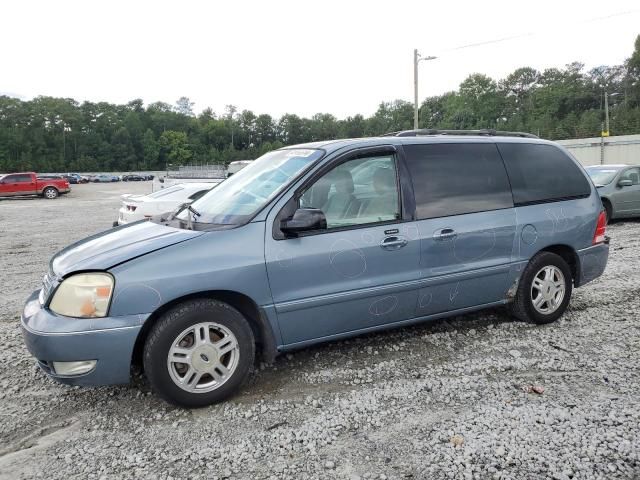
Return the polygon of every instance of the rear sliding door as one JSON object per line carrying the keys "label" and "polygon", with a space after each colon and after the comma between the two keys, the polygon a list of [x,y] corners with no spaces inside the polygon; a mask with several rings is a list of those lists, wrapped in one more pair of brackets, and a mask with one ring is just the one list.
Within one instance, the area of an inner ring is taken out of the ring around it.
{"label": "rear sliding door", "polygon": [[504,165],[495,144],[487,143],[440,143],[407,145],[403,147],[412,180],[416,203],[416,233],[420,242],[420,284],[415,315],[423,316],[499,302],[506,297],[516,224],[512,193]]}

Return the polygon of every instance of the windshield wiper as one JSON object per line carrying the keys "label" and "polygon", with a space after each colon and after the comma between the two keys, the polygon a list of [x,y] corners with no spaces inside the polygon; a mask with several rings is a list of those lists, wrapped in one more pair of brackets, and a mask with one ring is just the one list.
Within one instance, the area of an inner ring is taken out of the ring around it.
{"label": "windshield wiper", "polygon": [[172,212],[164,219],[160,219],[165,221],[170,222],[176,219],[177,215],[181,213],[185,208],[188,212],[186,220],[186,229],[193,230],[191,214],[195,217],[193,220],[194,221],[201,216],[201,213],[191,206],[190,202],[186,202],[181,204]]}
{"label": "windshield wiper", "polygon": [[196,210],[191,204],[187,204],[189,205],[186,207],[191,213],[193,213],[196,218],[200,217],[201,215],[201,213]]}

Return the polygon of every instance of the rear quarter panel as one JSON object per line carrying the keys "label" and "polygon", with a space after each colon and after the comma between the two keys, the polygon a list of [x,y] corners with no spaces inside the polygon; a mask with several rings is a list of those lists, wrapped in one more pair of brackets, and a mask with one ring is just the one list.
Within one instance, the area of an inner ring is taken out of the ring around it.
{"label": "rear quarter panel", "polygon": [[577,159],[563,147],[551,142],[546,142],[554,145],[566,154],[580,170],[590,186],[590,197],[561,201],[556,201],[524,206],[515,206],[517,228],[513,248],[513,258],[519,272],[537,252],[551,246],[560,245],[570,247],[577,253],[581,250],[591,247],[599,213],[603,208],[600,195],[587,172]]}
{"label": "rear quarter panel", "polygon": [[53,179],[51,180],[35,180],[36,189],[38,194],[42,194],[45,188],[49,187],[53,187],[62,192],[69,190],[68,184],[63,180],[57,180]]}
{"label": "rear quarter panel", "polygon": [[519,261],[527,261],[539,251],[553,245],[566,245],[577,251],[591,246],[601,204],[598,196],[593,191],[589,198],[516,207],[517,234],[514,243],[514,260]]}

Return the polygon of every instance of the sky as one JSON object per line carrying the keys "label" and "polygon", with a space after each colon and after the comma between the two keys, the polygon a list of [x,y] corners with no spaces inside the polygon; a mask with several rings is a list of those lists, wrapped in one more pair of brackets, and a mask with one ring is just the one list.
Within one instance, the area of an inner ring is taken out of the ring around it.
{"label": "sky", "polygon": [[[413,49],[439,58],[419,65],[419,99],[453,90],[470,74],[480,72],[499,80],[522,65],[538,68],[560,67],[577,60],[589,67],[620,64],[631,55],[635,38],[640,32],[640,5],[637,0],[595,1],[483,1],[451,0],[447,2],[354,0],[292,1],[223,1],[69,0],[49,1],[22,0],[4,2],[0,9],[3,20],[0,32],[0,93],[27,99],[40,95],[122,103],[141,97],[146,103],[161,101],[173,104],[182,95],[192,99],[196,113],[208,107],[221,114],[227,104],[278,117],[286,112],[308,117],[319,112],[331,113],[340,118],[355,114],[372,115],[381,101],[413,100]],[[467,48],[457,47],[507,38],[508,40]]]}

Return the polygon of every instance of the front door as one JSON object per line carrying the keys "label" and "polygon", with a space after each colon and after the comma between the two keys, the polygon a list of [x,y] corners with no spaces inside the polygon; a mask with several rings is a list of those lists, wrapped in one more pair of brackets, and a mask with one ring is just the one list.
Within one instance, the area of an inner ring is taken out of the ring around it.
{"label": "front door", "polygon": [[622,180],[630,180],[633,185],[618,187],[618,191],[614,194],[616,203],[616,214],[623,216],[630,216],[640,214],[640,167],[633,167],[626,170],[619,176],[618,183]]}
{"label": "front door", "polygon": [[4,176],[0,185],[0,195],[5,196],[9,196],[32,195],[37,193],[35,185],[30,174],[13,174]]}
{"label": "front door", "polygon": [[303,234],[295,238],[277,237],[279,208],[269,214],[265,250],[267,270],[284,345],[293,345],[346,333],[371,329],[413,317],[417,298],[415,283],[419,270],[419,243],[412,223],[405,220],[402,208],[402,192],[399,186],[398,162],[395,153],[388,149],[352,154],[332,162],[296,193],[289,201],[296,204],[292,207],[320,208],[326,216],[328,228]]}

